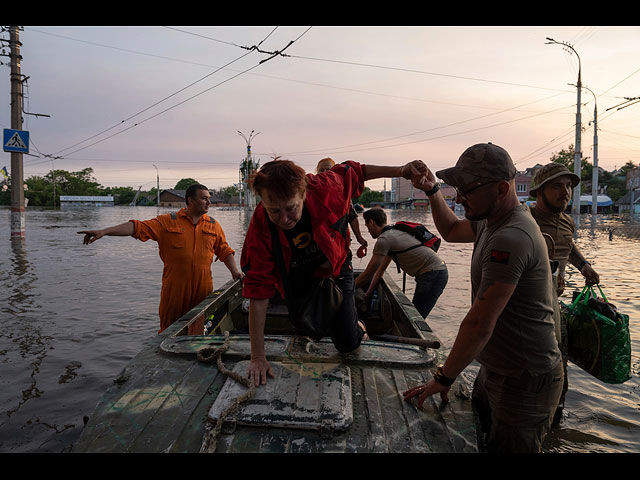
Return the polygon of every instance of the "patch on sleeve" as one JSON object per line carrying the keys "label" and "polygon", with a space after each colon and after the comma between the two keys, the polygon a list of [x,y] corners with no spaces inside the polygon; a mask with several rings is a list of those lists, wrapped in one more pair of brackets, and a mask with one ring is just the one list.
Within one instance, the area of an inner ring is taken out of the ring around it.
{"label": "patch on sleeve", "polygon": [[508,264],[509,262],[510,252],[508,252],[497,250],[492,250],[491,253],[491,262],[499,263],[504,264]]}

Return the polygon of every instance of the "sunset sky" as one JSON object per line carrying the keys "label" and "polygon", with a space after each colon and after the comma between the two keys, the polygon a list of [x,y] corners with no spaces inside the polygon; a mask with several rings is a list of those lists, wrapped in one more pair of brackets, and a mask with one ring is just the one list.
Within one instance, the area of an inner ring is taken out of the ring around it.
{"label": "sunset sky", "polygon": [[[318,160],[329,155],[338,162],[349,159],[379,165],[400,165],[418,157],[435,170],[452,166],[466,146],[489,141],[508,149],[519,170],[548,162],[552,154],[575,143],[578,56],[560,45],[547,43],[546,37],[571,44],[580,57],[582,78],[582,153],[592,162],[594,153],[594,104],[598,105],[598,165],[609,171],[630,161],[640,166],[640,105],[626,99],[640,98],[640,27],[545,26],[535,27],[367,27],[363,26],[139,27],[71,27],[27,26],[20,33],[23,75],[27,76],[24,111],[51,117],[24,116],[24,129],[31,133],[30,155],[24,155],[24,176],[44,175],[52,168],[77,171],[90,166],[100,185],[153,188],[158,171],[161,189],[172,188],[180,178],[191,177],[214,189],[238,182],[238,167],[246,152],[245,137],[253,130],[252,151],[262,165],[277,154],[313,171]],[[0,126],[10,128],[10,82],[7,56],[0,74]],[[1,152],[0,165],[10,170],[10,153]],[[383,189],[382,180],[369,183],[370,188]]]}

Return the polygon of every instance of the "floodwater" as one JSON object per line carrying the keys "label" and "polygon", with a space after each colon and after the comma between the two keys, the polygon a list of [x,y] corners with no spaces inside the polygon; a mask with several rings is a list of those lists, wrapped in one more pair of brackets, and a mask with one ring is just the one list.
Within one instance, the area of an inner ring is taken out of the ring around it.
{"label": "floodwater", "polygon": [[[26,236],[23,242],[10,239],[10,209],[0,208],[0,452],[70,452],[81,433],[85,418],[91,415],[102,394],[145,341],[156,334],[159,324],[157,309],[159,301],[162,267],[155,241],[141,242],[129,237],[105,237],[91,245],[83,245],[79,230],[105,227],[135,219],[147,219],[172,210],[152,207],[115,207],[66,210],[28,209],[26,213]],[[599,216],[597,226],[591,226],[591,216],[582,216],[576,242],[600,275],[604,292],[620,311],[629,315],[632,341],[632,379],[621,385],[606,385],[569,363],[569,390],[562,424],[552,432],[544,446],[545,452],[640,452],[640,292],[637,267],[640,263],[640,225],[622,217]],[[470,244],[449,244],[443,241],[439,253],[449,266],[449,284],[427,320],[443,343],[441,354],[444,359],[453,344],[460,322],[470,305],[469,262],[472,248]],[[240,210],[211,209],[210,213],[222,226],[238,260],[249,218]],[[432,215],[419,211],[388,211],[391,222],[402,219],[422,222],[433,228]],[[231,279],[230,274],[220,262],[214,262],[214,286],[219,287]],[[569,265],[566,303],[572,289],[582,286],[581,275]],[[462,373],[471,384],[479,366],[472,364]],[[365,268],[368,256],[361,260],[354,256],[354,268]],[[414,283],[410,277],[406,282],[406,294],[412,298]],[[371,247],[374,243],[359,216],[362,231]],[[402,287],[402,275],[389,267],[390,274]]]}

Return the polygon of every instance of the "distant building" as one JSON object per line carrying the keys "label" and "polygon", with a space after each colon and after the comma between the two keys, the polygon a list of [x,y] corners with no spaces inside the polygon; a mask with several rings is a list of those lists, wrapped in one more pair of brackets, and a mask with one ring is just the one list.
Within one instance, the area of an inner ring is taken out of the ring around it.
{"label": "distant building", "polygon": [[530,195],[529,191],[532,181],[535,170],[533,169],[528,169],[523,172],[518,172],[515,177],[516,191],[520,203],[523,203],[527,201]]}
{"label": "distant building", "polygon": [[169,189],[167,190],[162,190],[160,193],[158,206],[163,207],[176,207],[181,208],[186,206],[185,197],[186,190]]}
{"label": "distant building", "polygon": [[629,191],[635,189],[637,193],[640,193],[640,178],[640,167],[636,167],[627,171],[626,176],[626,190]]}
{"label": "distant building", "polygon": [[114,196],[60,196],[60,207],[114,207]]}
{"label": "distant building", "polygon": [[[597,195],[596,198],[597,205],[596,209],[596,213],[611,213],[613,202],[609,196],[605,195]],[[590,193],[590,195],[581,195],[580,200],[580,213],[592,213],[593,209],[592,200],[593,202],[593,197]]]}
{"label": "distant building", "polygon": [[[387,202],[391,208],[421,208],[428,208],[429,203],[428,198],[425,193],[421,190],[414,188],[409,180],[400,177],[392,178],[391,187],[391,201]],[[535,168],[540,167],[539,165],[523,172],[518,172],[515,178],[516,190],[520,202],[523,203],[527,201],[529,197],[529,190]],[[456,192],[454,188],[443,183],[441,185],[441,192],[449,206],[453,209],[455,206]]]}
{"label": "distant building", "polygon": [[631,212],[631,202],[633,202],[633,213],[636,214],[640,213],[640,189],[638,189],[629,191],[615,202],[619,213],[627,213]]}
{"label": "distant building", "polygon": [[[160,191],[160,199],[159,206],[164,207],[172,207],[179,208],[186,207],[185,194],[186,196],[186,190],[172,189],[168,189]],[[227,201],[220,196],[219,192],[209,189],[211,205],[214,206],[235,206],[239,205],[239,196],[233,196]]]}

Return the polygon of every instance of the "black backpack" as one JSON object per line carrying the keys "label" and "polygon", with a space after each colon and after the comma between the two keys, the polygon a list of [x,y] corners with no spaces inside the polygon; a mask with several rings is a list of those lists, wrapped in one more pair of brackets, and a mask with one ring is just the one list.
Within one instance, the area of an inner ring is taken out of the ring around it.
{"label": "black backpack", "polygon": [[404,250],[395,252],[389,252],[392,254],[404,253],[405,252],[421,246],[425,246],[430,248],[435,252],[437,252],[441,243],[441,239],[432,233],[422,224],[418,223],[403,221],[398,221],[393,225],[389,225],[384,228],[383,231],[393,228],[410,234],[420,241],[421,243]]}

